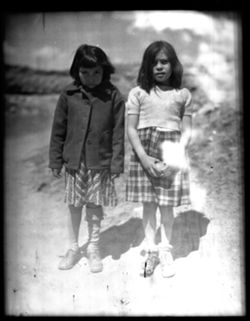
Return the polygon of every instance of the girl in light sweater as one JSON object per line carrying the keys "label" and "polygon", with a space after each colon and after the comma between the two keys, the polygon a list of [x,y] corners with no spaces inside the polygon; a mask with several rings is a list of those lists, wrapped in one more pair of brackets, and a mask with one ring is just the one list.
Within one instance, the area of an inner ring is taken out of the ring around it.
{"label": "girl in light sweater", "polygon": [[[173,208],[185,204],[190,204],[189,189],[189,174],[186,159],[186,152],[191,136],[192,102],[190,90],[181,87],[183,68],[172,45],[165,41],[155,41],[148,46],[144,53],[137,81],[137,86],[130,91],[126,105],[128,114],[127,119],[128,138],[132,146],[132,153],[129,165],[128,178],[126,186],[126,201],[143,202],[143,224],[145,235],[146,246],[145,250],[147,254],[143,263],[142,271],[144,276],[152,275],[156,266],[160,263],[163,277],[169,277],[175,274],[174,262],[172,254],[171,235],[174,217]],[[156,214],[158,207],[161,215],[161,241],[158,246],[155,241],[156,225]]]}

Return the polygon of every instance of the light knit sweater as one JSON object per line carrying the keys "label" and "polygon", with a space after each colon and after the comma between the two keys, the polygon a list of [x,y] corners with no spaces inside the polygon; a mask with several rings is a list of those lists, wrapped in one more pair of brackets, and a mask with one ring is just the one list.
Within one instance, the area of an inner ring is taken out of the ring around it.
{"label": "light knit sweater", "polygon": [[127,112],[129,114],[139,114],[139,119],[137,129],[140,129],[148,127],[157,127],[168,130],[181,130],[181,122],[183,115],[192,116],[192,97],[190,92],[187,88],[179,89],[175,89],[164,91],[157,87],[151,90],[149,94],[144,90],[138,86],[130,90],[126,104]]}

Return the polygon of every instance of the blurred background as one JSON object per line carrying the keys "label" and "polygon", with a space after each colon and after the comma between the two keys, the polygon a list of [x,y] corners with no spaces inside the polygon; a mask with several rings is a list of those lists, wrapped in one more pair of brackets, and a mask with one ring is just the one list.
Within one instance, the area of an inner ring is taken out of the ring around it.
{"label": "blurred background", "polygon": [[[8,249],[9,279],[10,284],[21,284],[25,287],[24,296],[28,301],[33,299],[29,295],[32,284],[30,277],[20,266],[29,266],[30,258],[23,252],[28,251],[31,236],[30,229],[34,232],[33,241],[42,246],[47,243],[43,228],[47,231],[48,225],[57,226],[55,237],[60,237],[66,222],[54,221],[62,211],[64,180],[54,181],[48,170],[48,149],[52,119],[59,93],[71,80],[68,72],[75,52],[79,45],[85,43],[99,46],[105,51],[116,68],[116,72],[112,77],[113,83],[119,88],[125,99],[130,89],[136,85],[136,80],[143,52],[150,43],[156,40],[165,40],[171,43],[175,48],[184,68],[183,85],[191,91],[194,103],[193,126],[193,136],[189,152],[193,189],[192,199],[194,207],[213,220],[206,248],[206,256],[215,260],[214,253],[207,253],[210,248],[215,250],[220,279],[215,286],[222,283],[223,292],[218,292],[225,301],[215,300],[212,306],[204,308],[208,313],[219,313],[240,314],[243,310],[244,266],[243,223],[243,179],[242,162],[243,148],[242,125],[242,41],[241,18],[234,12],[166,11],[102,11],[98,12],[54,12],[12,13],[4,15],[4,37],[3,41],[4,67],[5,165],[5,208],[9,245]],[[125,172],[121,177],[117,188],[120,201],[120,215],[110,213],[106,227],[114,225],[118,218],[129,218],[135,205],[130,205],[125,202],[125,185],[130,147],[126,136]],[[17,314],[24,310],[24,304],[9,290],[9,310]],[[37,217],[41,220],[48,218],[39,231]],[[46,261],[40,267],[41,273],[46,273]],[[35,207],[38,211],[35,219],[32,211]],[[16,257],[21,257],[17,267]],[[41,288],[47,285],[41,281]],[[52,277],[57,277],[50,271]],[[49,215],[54,211],[54,216]]]}
{"label": "blurred background", "polygon": [[[127,93],[135,84],[140,62],[145,49],[152,41],[163,39],[173,44],[184,67],[184,74],[183,85],[195,92],[194,99],[197,111],[200,107],[210,109],[228,100],[231,102],[240,97],[241,43],[241,27],[240,20],[236,13],[230,12],[220,12],[172,11],[117,11],[112,12],[51,12],[15,14],[6,14],[4,24],[5,28],[3,45],[5,76],[6,110],[14,113],[23,109],[20,105],[20,100],[27,103],[30,99],[46,99],[38,95],[57,95],[65,85],[71,81],[68,73],[75,51],[80,44],[86,43],[100,46],[108,55],[110,59],[116,67],[116,73],[113,77],[113,81],[120,89],[126,98]],[[13,121],[9,121],[7,114],[7,135],[14,131]],[[19,108],[15,108],[18,100]]]}

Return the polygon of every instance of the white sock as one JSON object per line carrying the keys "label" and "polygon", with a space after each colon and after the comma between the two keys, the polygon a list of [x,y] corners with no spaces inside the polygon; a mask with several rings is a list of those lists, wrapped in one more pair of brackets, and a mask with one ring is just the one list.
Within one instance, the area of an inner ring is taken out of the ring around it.
{"label": "white sock", "polygon": [[73,250],[74,251],[78,251],[79,250],[79,246],[77,242],[73,242],[73,244],[72,242],[69,248]]}

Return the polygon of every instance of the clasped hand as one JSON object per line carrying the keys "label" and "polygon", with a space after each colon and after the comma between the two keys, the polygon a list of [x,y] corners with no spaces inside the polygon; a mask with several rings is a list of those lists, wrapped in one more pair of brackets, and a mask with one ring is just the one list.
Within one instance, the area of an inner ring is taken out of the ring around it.
{"label": "clasped hand", "polygon": [[147,172],[152,176],[154,177],[158,177],[161,176],[162,172],[157,165],[158,163],[159,165],[160,160],[154,157],[148,156],[148,155],[144,157],[141,160],[142,165]]}

